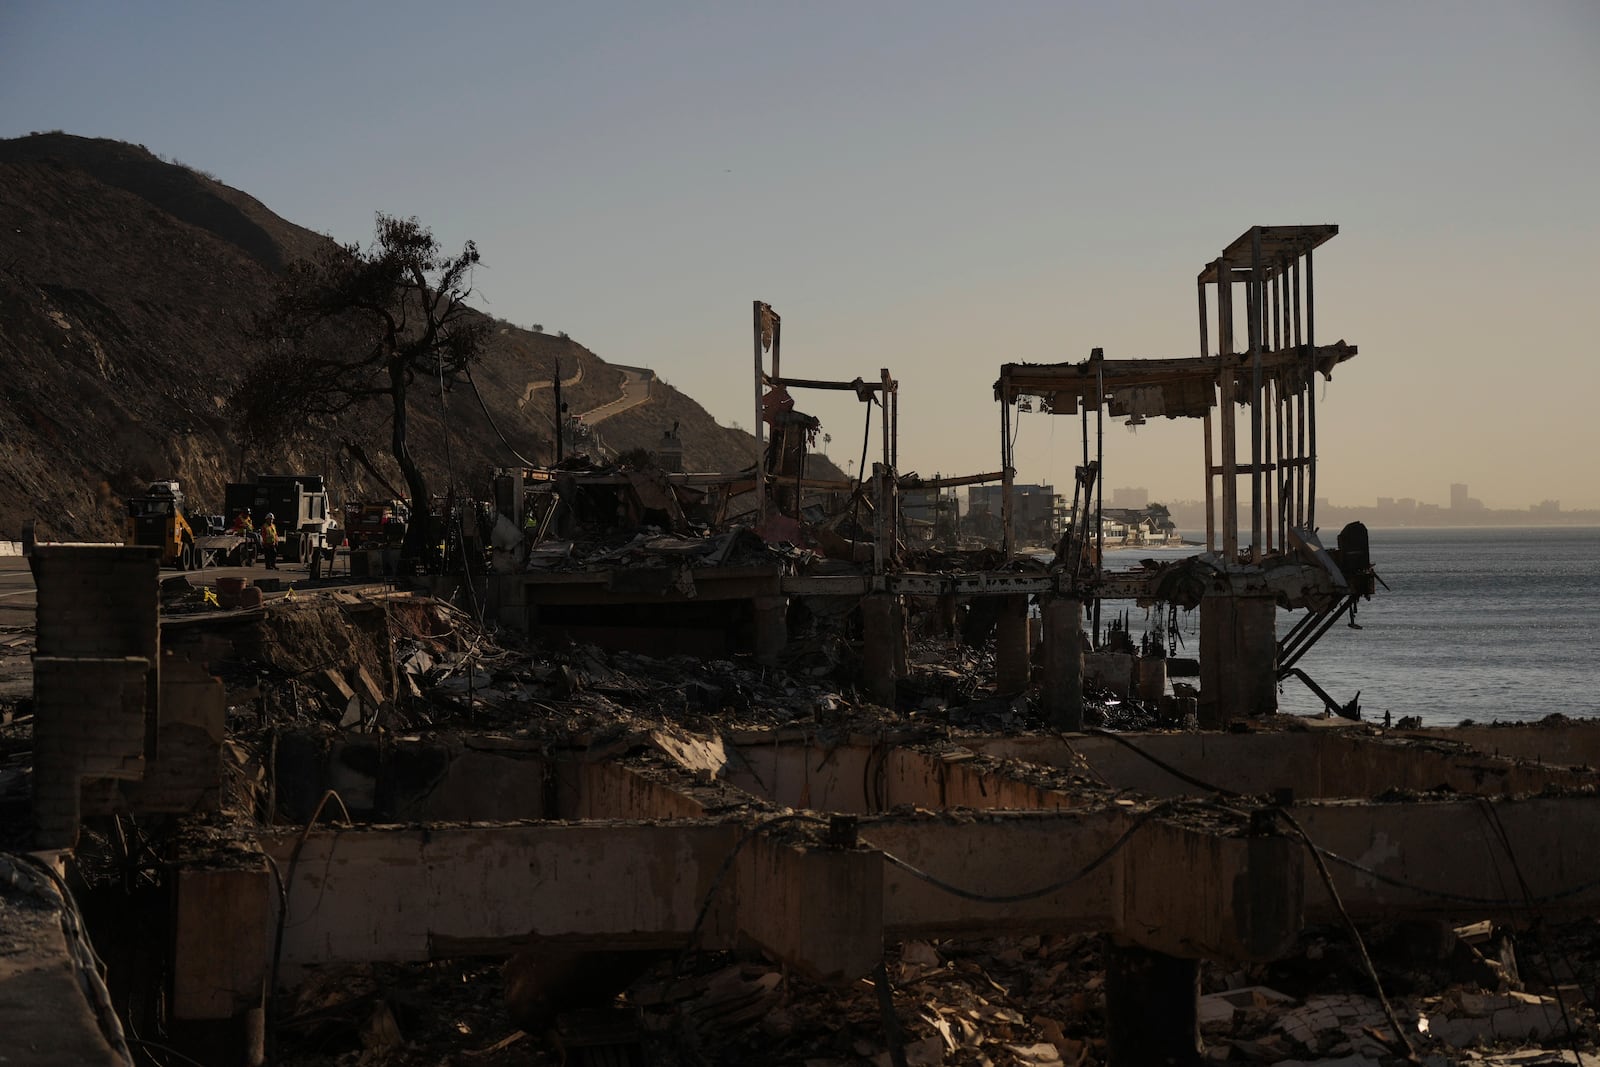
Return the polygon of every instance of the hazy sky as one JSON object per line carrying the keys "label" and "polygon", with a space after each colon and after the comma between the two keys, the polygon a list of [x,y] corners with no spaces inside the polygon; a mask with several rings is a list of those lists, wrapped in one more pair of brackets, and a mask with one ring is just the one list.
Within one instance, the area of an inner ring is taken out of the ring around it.
{"label": "hazy sky", "polygon": [[[889,367],[901,382],[901,467],[931,475],[996,469],[1000,414],[990,388],[1003,361],[1077,361],[1098,345],[1112,358],[1196,353],[1195,273],[1250,224],[1339,223],[1342,233],[1317,254],[1319,340],[1347,339],[1362,351],[1321,394],[1322,493],[1343,504],[1401,495],[1445,503],[1454,480],[1495,508],[1559,498],[1565,508],[1600,507],[1600,368],[1594,310],[1600,299],[1600,3],[722,3],[75,3],[68,0],[0,0],[0,137],[51,129],[141,143],[254,195],[283,217],[348,242],[369,240],[375,210],[418,216],[448,246],[476,239],[485,264],[476,281],[487,310],[514,323],[566,331],[609,361],[650,366],[727,422],[752,423],[750,300],[767,299],[784,315],[786,373],[847,379]],[[1107,429],[1107,487],[1146,485],[1158,499],[1202,496],[1199,423],[1158,421],[1133,433],[1117,423]],[[1020,420],[1019,477],[1068,484],[1077,454],[1077,420],[1032,414]],[[862,411],[853,399],[814,402],[799,403],[824,418],[840,466],[860,454]]]}

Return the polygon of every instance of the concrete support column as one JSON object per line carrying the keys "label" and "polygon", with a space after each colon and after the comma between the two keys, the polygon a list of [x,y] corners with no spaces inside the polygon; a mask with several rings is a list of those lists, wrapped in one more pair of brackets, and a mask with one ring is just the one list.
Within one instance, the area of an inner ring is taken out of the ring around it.
{"label": "concrete support column", "polygon": [[1105,938],[1106,1010],[1109,1067],[1148,1067],[1152,1065],[1195,1067],[1203,1063],[1198,1026],[1199,962],[1128,945]]}
{"label": "concrete support column", "polygon": [[861,604],[863,619],[863,637],[862,682],[871,699],[886,707],[894,707],[898,679],[904,673],[906,658],[906,641],[904,613],[899,598],[891,594],[877,593],[864,597]]}
{"label": "concrete support column", "polygon": [[1200,725],[1205,728],[1222,728],[1235,718],[1267,715],[1276,712],[1276,602],[1270,594],[1245,596],[1206,596],[1201,603],[1200,659],[1201,663]]}
{"label": "concrete support column", "polygon": [[754,618],[754,649],[757,661],[766,664],[775,664],[788,643],[787,622],[788,600],[783,596],[758,596],[753,598]]}
{"label": "concrete support column", "polygon": [[1044,660],[1044,677],[1040,695],[1046,720],[1052,728],[1064,731],[1080,731],[1083,727],[1083,689],[1082,604],[1080,600],[1054,596],[1041,605]]}
{"label": "concrete support column", "polygon": [[1026,691],[1030,676],[1029,626],[1026,596],[1004,596],[997,627],[996,644],[997,687],[1002,695],[1013,695]]}
{"label": "concrete support column", "polygon": [[1138,668],[1137,686],[1140,701],[1159,707],[1165,695],[1167,676],[1167,663],[1164,658],[1143,657],[1137,660]]}
{"label": "concrete support column", "polygon": [[138,780],[145,775],[146,722],[156,711],[146,703],[145,680],[151,672],[149,661],[142,657],[102,658],[34,655],[35,717],[33,744],[33,847],[40,849],[64,849],[76,846],[82,812],[82,794],[84,779]]}

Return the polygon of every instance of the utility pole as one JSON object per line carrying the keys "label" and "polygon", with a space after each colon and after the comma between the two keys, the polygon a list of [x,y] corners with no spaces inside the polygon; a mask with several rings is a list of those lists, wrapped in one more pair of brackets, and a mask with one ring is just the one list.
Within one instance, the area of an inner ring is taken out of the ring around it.
{"label": "utility pole", "polygon": [[564,429],[564,407],[561,397],[561,370],[559,358],[555,359],[553,378],[553,388],[555,411],[555,456],[557,464],[561,463],[564,457],[563,443]]}

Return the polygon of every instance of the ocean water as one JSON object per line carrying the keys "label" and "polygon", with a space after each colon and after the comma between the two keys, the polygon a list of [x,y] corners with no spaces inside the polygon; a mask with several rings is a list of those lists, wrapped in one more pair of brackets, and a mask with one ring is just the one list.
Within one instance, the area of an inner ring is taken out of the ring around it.
{"label": "ocean water", "polygon": [[[1354,631],[1341,620],[1297,663],[1341,704],[1359,692],[1364,719],[1381,721],[1386,708],[1394,718],[1417,715],[1426,725],[1455,725],[1468,718],[1477,722],[1535,720],[1556,712],[1575,717],[1600,717],[1600,528],[1373,529],[1370,533],[1373,566],[1390,588],[1359,604]],[[1279,707],[1293,713],[1319,714],[1322,702],[1296,678],[1283,682]],[[1198,655],[1198,611],[1179,619],[1187,656]],[[1280,635],[1301,615],[1279,610]],[[1144,622],[1130,616],[1130,628],[1140,634]]]}

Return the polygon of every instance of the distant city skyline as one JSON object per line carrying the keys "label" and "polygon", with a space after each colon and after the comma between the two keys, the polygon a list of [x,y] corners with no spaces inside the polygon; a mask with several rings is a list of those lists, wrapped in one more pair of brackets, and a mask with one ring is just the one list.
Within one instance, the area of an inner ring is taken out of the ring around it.
{"label": "distant city skyline", "polygon": [[[1417,514],[1446,514],[1456,517],[1484,512],[1509,512],[1539,517],[1543,515],[1600,514],[1598,507],[1564,507],[1560,498],[1543,499],[1518,506],[1489,506],[1471,494],[1469,482],[1451,482],[1445,494],[1446,501],[1439,504],[1414,496],[1376,496],[1371,502],[1351,501],[1318,496],[1317,509],[1361,510],[1369,509],[1396,515]],[[1157,503],[1167,507],[1203,501],[1203,496],[1166,496],[1151,492],[1144,486],[1117,486],[1106,489],[1106,508],[1137,510]],[[974,487],[967,499],[994,498],[999,489]],[[1060,496],[1070,496],[1073,486],[1069,481],[1063,494],[1061,486],[1054,486],[1053,491]],[[1026,488],[1050,490],[1054,483],[1037,483]],[[1241,503],[1242,509],[1248,509],[1248,504]]]}

